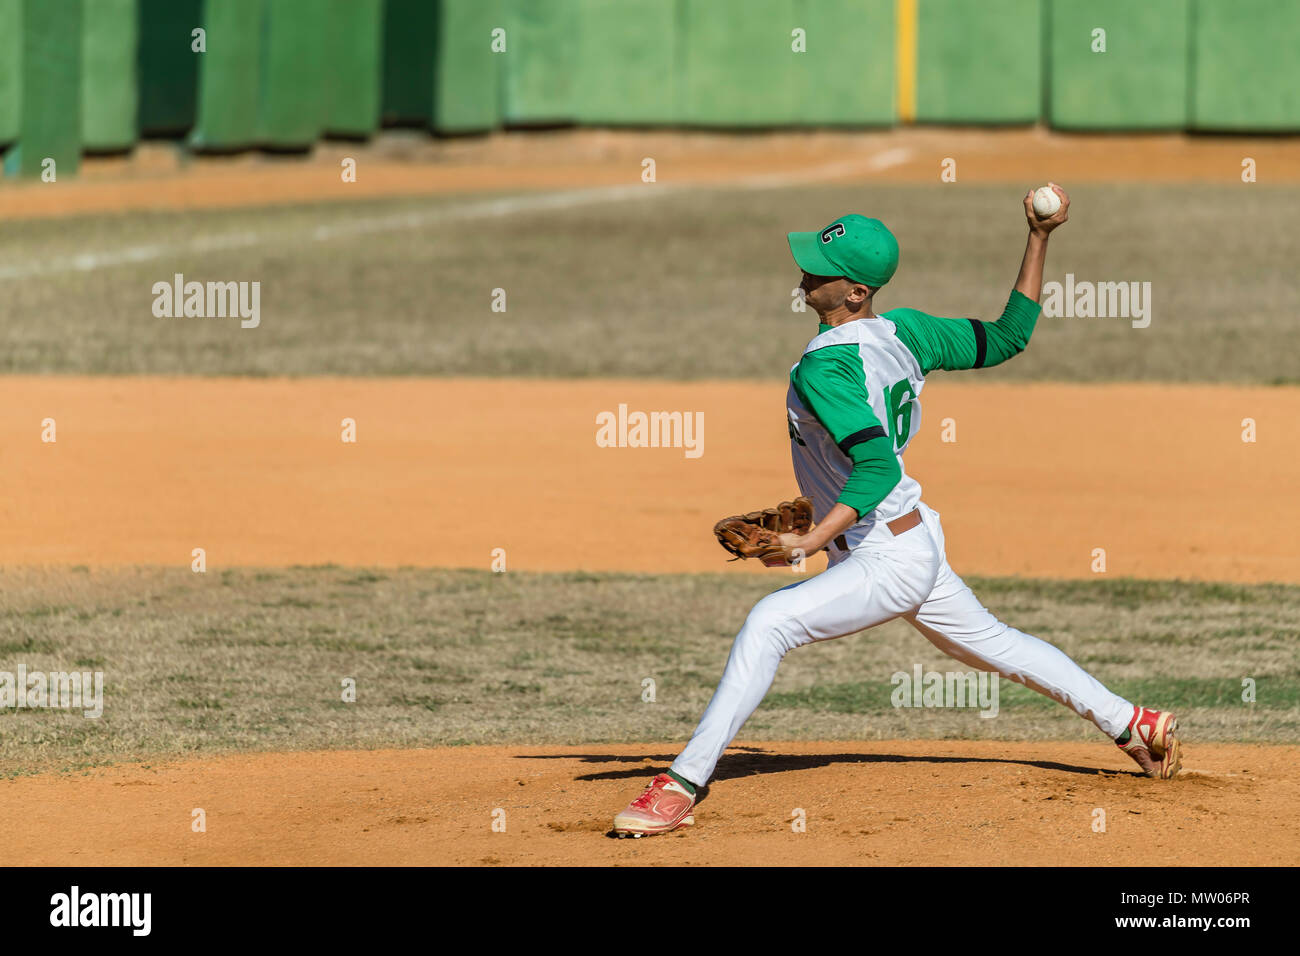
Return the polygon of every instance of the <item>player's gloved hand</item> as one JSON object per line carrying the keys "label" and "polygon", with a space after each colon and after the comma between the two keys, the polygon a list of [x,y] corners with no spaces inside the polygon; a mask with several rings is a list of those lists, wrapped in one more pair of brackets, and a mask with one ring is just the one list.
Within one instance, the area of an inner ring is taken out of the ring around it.
{"label": "player's gloved hand", "polygon": [[799,497],[792,501],[786,501],[775,507],[722,519],[714,527],[714,532],[721,546],[737,558],[757,558],[768,567],[788,566],[805,556],[786,545],[785,540],[792,535],[805,535],[812,529],[812,501],[806,497]]}
{"label": "player's gloved hand", "polygon": [[1052,216],[1045,218],[1039,218],[1033,207],[1033,190],[1028,191],[1024,199],[1025,213],[1031,233],[1045,237],[1056,228],[1067,221],[1070,201],[1068,194],[1057,184],[1048,182],[1049,187],[1059,196],[1061,203],[1060,207]]}

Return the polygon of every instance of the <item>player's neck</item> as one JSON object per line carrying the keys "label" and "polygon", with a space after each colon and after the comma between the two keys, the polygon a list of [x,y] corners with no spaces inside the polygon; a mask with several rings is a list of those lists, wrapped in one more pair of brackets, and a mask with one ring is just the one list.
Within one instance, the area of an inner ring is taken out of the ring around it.
{"label": "player's neck", "polygon": [[820,324],[836,327],[855,320],[873,318],[877,317],[872,309],[870,300],[859,311],[851,311],[843,306],[837,307],[819,316]]}

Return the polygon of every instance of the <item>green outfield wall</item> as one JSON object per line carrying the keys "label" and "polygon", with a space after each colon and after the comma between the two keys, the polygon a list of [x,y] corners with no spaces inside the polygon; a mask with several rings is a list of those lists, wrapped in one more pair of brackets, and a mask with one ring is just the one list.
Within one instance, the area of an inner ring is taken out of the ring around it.
{"label": "green outfield wall", "polygon": [[[501,75],[510,53],[508,36],[494,38],[493,31],[506,29],[504,0],[441,0],[438,4],[433,68],[431,126],[441,133],[483,132],[499,126],[502,120]],[[507,45],[503,52],[493,52],[494,39]]]}
{"label": "green outfield wall", "polygon": [[[794,95],[789,122],[795,125],[856,126],[888,126],[898,118],[896,89],[895,0],[794,0],[791,28],[784,30],[785,53]],[[805,52],[793,53],[793,29],[804,30]],[[853,24],[853,30],[844,29],[845,24]]]}
{"label": "green outfield wall", "polygon": [[82,150],[82,38],[83,0],[23,0],[21,11],[19,118],[17,140],[5,154],[5,172],[11,175],[40,176],[52,159],[55,177],[73,176],[77,171]]}
{"label": "green outfield wall", "polygon": [[795,71],[791,32],[795,25],[795,0],[685,0],[679,11],[678,26],[680,121],[689,125],[713,127],[786,126],[796,119]]}
{"label": "green outfield wall", "polygon": [[1044,124],[1064,130],[1187,130],[1300,133],[1300,0],[0,0],[0,147],[7,175],[38,175],[47,156],[67,176],[85,152],[129,150],[141,136],[177,138],[194,150],[308,149],[324,135],[366,139],[385,125],[413,126],[441,135],[477,134],[501,128],[570,125],[739,129],[822,127],[867,128],[908,124]]}
{"label": "green outfield wall", "polygon": [[1067,0],[1050,0],[1046,8],[1050,63],[1048,120],[1052,126],[1065,129],[1181,129],[1187,126],[1189,116],[1190,28],[1193,0],[1090,0],[1086,4]]}
{"label": "green outfield wall", "polygon": [[631,6],[619,0],[582,0],[583,33],[574,113],[579,122],[597,125],[635,125],[662,126],[677,122],[677,0],[650,0]]}
{"label": "green outfield wall", "polygon": [[194,126],[198,72],[201,55],[192,50],[192,31],[203,24],[203,0],[138,0],[137,43],[138,130],[141,135],[184,136]]}
{"label": "green outfield wall", "polygon": [[262,144],[273,148],[302,149],[311,145],[323,132],[327,116],[326,25],[330,11],[330,0],[264,0],[263,7],[261,74],[258,119],[259,139]]}
{"label": "green outfield wall", "polygon": [[82,65],[81,84],[83,148],[88,151],[127,150],[133,145],[137,136],[137,116],[138,0],[89,0],[84,4],[82,38]]}
{"label": "green outfield wall", "polygon": [[1300,3],[1269,0],[1197,0],[1192,27],[1193,91],[1190,124],[1195,129],[1237,131],[1300,131]]}
{"label": "green outfield wall", "polygon": [[0,0],[0,147],[8,146],[19,138],[21,119],[21,90],[23,37],[22,30],[22,16],[23,0]]}
{"label": "green outfield wall", "polygon": [[428,0],[385,0],[384,9],[381,102],[381,114],[383,123],[406,125],[427,125],[432,111],[434,56],[438,16],[437,4]]}
{"label": "green outfield wall", "polygon": [[507,34],[507,46],[502,65],[502,115],[506,122],[523,125],[546,125],[571,122],[577,119],[581,44],[583,21],[581,0],[503,0],[504,23]]}
{"label": "green outfield wall", "polygon": [[258,145],[263,48],[263,0],[205,0],[202,27],[206,32],[206,51],[198,54],[198,69],[195,125],[189,141],[193,148],[201,150],[232,150]]}
{"label": "green outfield wall", "polygon": [[930,123],[979,124],[1033,123],[1040,117],[1043,105],[1043,5],[1041,0],[917,0],[916,61],[916,121]]}
{"label": "green outfield wall", "polygon": [[322,79],[322,122],[326,133],[339,136],[367,137],[379,127],[382,89],[384,6],[382,0],[328,0],[322,25],[323,59],[319,65]]}

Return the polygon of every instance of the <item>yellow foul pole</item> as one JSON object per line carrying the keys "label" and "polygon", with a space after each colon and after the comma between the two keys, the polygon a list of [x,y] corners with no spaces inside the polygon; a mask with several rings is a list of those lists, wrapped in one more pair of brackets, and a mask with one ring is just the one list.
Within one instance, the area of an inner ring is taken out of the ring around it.
{"label": "yellow foul pole", "polygon": [[897,65],[897,108],[900,123],[912,123],[916,119],[916,74],[917,0],[896,0],[896,19],[897,41],[896,61]]}

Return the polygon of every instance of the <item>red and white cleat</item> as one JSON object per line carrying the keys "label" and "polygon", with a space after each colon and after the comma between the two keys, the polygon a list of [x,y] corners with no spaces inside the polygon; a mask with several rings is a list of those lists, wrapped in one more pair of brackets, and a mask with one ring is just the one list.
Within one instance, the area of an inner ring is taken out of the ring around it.
{"label": "red and white cleat", "polygon": [[1134,706],[1134,715],[1124,734],[1115,743],[1136,762],[1146,776],[1158,779],[1171,779],[1176,776],[1181,767],[1180,743],[1175,734],[1179,722],[1174,714]]}
{"label": "red and white cleat", "polygon": [[658,774],[643,793],[615,818],[613,829],[618,836],[640,836],[666,833],[694,824],[692,810],[696,799],[683,786],[666,774]]}

